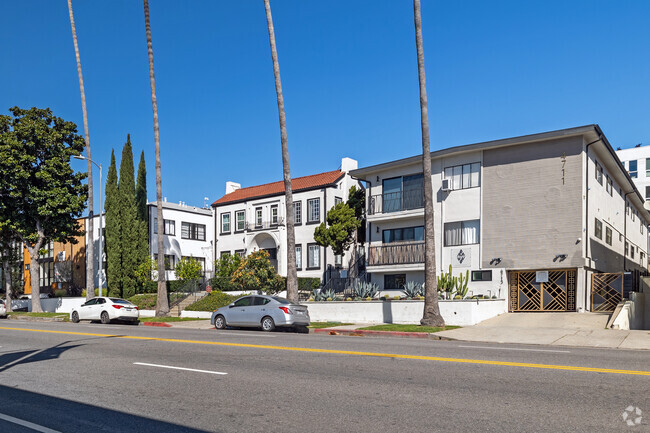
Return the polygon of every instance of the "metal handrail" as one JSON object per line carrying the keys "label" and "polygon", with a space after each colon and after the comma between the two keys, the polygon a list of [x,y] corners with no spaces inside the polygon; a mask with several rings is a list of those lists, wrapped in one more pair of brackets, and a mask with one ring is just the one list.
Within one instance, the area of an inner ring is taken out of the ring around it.
{"label": "metal handrail", "polygon": [[420,188],[416,189],[409,189],[405,191],[401,191],[390,193],[385,193],[371,196],[368,205],[368,214],[371,215],[385,213],[396,212],[405,210],[418,209],[424,208],[424,190]]}

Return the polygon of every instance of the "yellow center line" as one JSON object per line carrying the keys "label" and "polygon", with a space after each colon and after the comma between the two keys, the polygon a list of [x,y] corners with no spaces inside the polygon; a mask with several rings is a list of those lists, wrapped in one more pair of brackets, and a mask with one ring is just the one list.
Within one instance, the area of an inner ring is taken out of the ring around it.
{"label": "yellow center line", "polygon": [[263,349],[315,353],[322,353],[402,359],[425,360],[431,361],[474,364],[491,365],[558,370],[602,373],[631,375],[650,376],[650,371],[627,370],[589,367],[543,364],[516,362],[470,359],[415,355],[368,352],[325,349],[249,344],[177,339],[121,335],[75,332],[18,328],[0,327],[0,330],[8,330],[59,334],[113,338],[181,343]]}

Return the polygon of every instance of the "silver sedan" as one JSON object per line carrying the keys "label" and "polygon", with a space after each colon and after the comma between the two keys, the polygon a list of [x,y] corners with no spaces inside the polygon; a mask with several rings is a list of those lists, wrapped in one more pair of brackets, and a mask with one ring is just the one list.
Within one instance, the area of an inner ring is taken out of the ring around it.
{"label": "silver sedan", "polygon": [[228,326],[247,327],[259,327],[265,331],[272,331],[277,327],[292,327],[302,332],[306,331],[310,321],[308,310],[306,306],[291,303],[287,299],[275,296],[255,295],[249,295],[238,299],[229,305],[215,310],[212,315],[211,322],[217,329],[224,329]]}

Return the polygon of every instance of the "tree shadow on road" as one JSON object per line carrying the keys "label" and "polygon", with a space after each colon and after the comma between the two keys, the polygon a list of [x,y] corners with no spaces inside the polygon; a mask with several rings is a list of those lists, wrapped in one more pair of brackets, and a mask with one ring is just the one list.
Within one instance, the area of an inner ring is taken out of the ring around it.
{"label": "tree shadow on road", "polygon": [[28,350],[4,353],[5,354],[0,355],[0,373],[5,371],[17,365],[51,360],[59,358],[63,352],[78,347],[83,346],[83,344],[77,344],[67,345],[70,341],[66,341],[46,349],[38,350]]}
{"label": "tree shadow on road", "polygon": [[[112,432],[117,431],[129,433],[137,433],[149,431],[160,433],[205,433],[207,430],[200,430],[141,416],[82,403],[0,385],[0,394],[4,402],[0,412],[6,415],[62,432]],[[0,419],[0,431],[3,425]],[[9,428],[12,424],[3,424]]]}

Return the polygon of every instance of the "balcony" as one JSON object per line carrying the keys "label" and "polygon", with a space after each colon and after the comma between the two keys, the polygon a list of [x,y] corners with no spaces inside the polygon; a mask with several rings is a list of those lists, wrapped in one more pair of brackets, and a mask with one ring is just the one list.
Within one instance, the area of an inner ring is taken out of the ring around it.
{"label": "balcony", "polygon": [[425,255],[425,246],[424,242],[416,242],[414,243],[408,243],[390,244],[379,246],[370,246],[368,252],[368,266],[395,265],[415,264],[424,263]]}
{"label": "balcony", "polygon": [[410,189],[410,190],[387,193],[371,196],[368,205],[368,214],[371,215],[382,214],[424,208],[424,194],[423,189]]}
{"label": "balcony", "polygon": [[279,226],[285,225],[284,224],[283,218],[278,218],[277,221],[273,221],[251,222],[246,222],[246,231],[253,231],[273,229],[277,229],[278,225]]}

